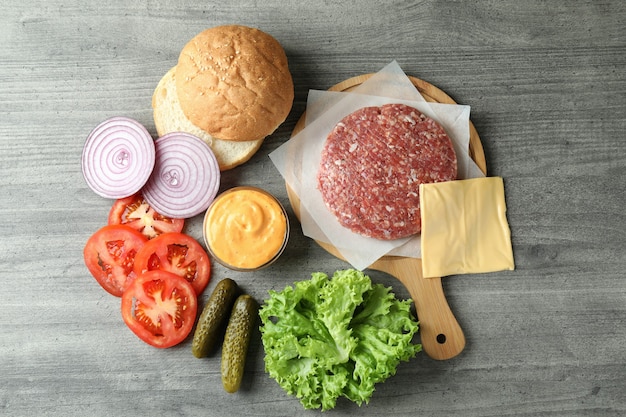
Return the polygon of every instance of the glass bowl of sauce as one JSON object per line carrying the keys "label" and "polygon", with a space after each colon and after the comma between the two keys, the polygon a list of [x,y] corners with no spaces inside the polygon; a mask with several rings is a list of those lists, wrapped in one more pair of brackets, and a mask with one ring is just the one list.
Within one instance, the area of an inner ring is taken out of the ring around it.
{"label": "glass bowl of sauce", "polygon": [[284,208],[276,198],[266,191],[256,187],[246,186],[240,186],[229,189],[218,196],[209,207],[206,212],[203,225],[203,233],[205,242],[210,253],[219,263],[231,269],[239,271],[254,271],[271,265],[282,253],[287,243],[289,235],[289,223],[287,214]]}

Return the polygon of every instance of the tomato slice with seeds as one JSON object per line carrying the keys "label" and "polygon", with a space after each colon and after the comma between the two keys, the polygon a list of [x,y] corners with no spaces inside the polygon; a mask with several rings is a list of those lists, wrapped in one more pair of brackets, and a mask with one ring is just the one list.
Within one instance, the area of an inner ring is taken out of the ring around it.
{"label": "tomato slice with seeds", "polygon": [[115,296],[120,297],[124,290],[135,277],[134,264],[136,255],[148,240],[142,233],[123,225],[107,225],[95,232],[88,240],[83,250],[84,261],[91,274],[106,291]]}
{"label": "tomato slice with seeds", "polygon": [[138,276],[123,293],[121,303],[121,311],[123,320],[133,333],[146,343],[158,348],[167,348],[181,343],[190,333],[193,327],[197,312],[197,296],[191,284],[183,278],[170,272],[159,270],[153,270]]}
{"label": "tomato slice with seeds", "polygon": [[210,279],[211,267],[209,256],[199,243],[191,236],[181,233],[165,233],[148,241],[136,255],[134,270],[137,276],[147,271],[158,270],[168,271],[185,278],[193,287],[197,294],[201,294],[207,286]]}
{"label": "tomato slice with seeds", "polygon": [[126,198],[116,200],[111,208],[108,218],[108,224],[124,224],[134,229],[139,231],[151,239],[163,233],[174,232],[181,232],[184,226],[185,220],[171,218],[160,214],[153,209],[147,202],[140,193],[134,195]]}

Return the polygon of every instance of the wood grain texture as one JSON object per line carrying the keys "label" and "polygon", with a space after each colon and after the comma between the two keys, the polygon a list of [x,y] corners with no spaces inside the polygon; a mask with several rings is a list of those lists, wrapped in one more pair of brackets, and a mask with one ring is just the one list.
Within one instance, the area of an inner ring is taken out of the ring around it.
{"label": "wood grain texture", "polygon": [[[447,361],[436,361],[423,354],[400,366],[396,375],[378,387],[370,403],[362,408],[341,400],[332,415],[410,416],[620,416],[626,413],[626,163],[626,3],[617,0],[564,2],[524,1],[361,1],[358,6],[345,2],[149,0],[145,1],[5,0],[0,5],[0,278],[0,416],[93,416],[152,415],[199,416],[284,416],[320,414],[306,411],[265,374],[259,337],[253,337],[242,390],[228,396],[220,386],[219,355],[201,361],[192,356],[189,342],[173,349],[157,350],[141,343],[122,323],[118,301],[101,290],[83,266],[82,249],[87,238],[105,222],[111,204],[89,191],[80,172],[80,156],[86,135],[98,122],[115,115],[134,117],[155,134],[150,105],[152,91],[188,39],[205,28],[224,23],[248,24],[268,31],[285,46],[296,87],[296,99],[290,117],[266,142],[252,161],[223,175],[223,189],[242,184],[264,187],[289,207],[284,182],[266,155],[287,140],[304,109],[309,89],[325,89],[355,75],[374,72],[395,59],[406,72],[441,88],[459,103],[471,105],[471,117],[483,144],[489,174],[503,176],[517,270],[511,272],[449,277],[442,282],[448,301],[466,335],[466,346],[461,355]],[[292,235],[282,258],[271,268],[253,274],[235,273],[214,265],[214,278],[232,277],[261,302],[269,289],[279,289],[318,270],[330,273],[347,265],[302,235],[297,220],[290,210]],[[400,297],[409,298],[408,290],[388,274],[369,269],[372,280],[391,286]],[[188,222],[186,232],[201,238],[201,216]]]}

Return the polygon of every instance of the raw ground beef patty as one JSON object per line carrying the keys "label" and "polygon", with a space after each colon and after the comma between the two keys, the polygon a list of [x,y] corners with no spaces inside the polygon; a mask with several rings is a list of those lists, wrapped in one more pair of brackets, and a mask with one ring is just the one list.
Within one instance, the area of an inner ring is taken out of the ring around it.
{"label": "raw ground beef patty", "polygon": [[379,107],[365,107],[350,114],[341,120],[329,134],[323,149],[318,174],[318,186],[326,205],[344,227],[364,236],[387,240],[410,236],[421,231],[419,184],[455,180],[457,175],[457,158],[450,138],[438,123],[412,107],[401,104],[389,104]]}

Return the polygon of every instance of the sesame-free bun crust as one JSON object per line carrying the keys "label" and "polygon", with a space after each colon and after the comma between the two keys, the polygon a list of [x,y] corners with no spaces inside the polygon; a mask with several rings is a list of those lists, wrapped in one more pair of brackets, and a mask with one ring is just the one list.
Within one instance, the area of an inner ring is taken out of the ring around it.
{"label": "sesame-free bun crust", "polygon": [[289,71],[286,55],[281,45],[270,35],[258,29],[239,25],[226,25],[208,29],[198,34],[185,45],[179,56],[176,72],[176,87],[179,101],[183,112],[192,123],[215,138],[233,141],[248,141],[262,139],[271,134],[287,117],[292,107],[294,96],[293,80]]}
{"label": "sesame-free bun crust", "polygon": [[158,135],[162,136],[171,132],[184,132],[192,134],[200,138],[209,145],[216,157],[221,171],[231,169],[249,160],[262,145],[263,139],[251,141],[229,141],[213,138],[210,134],[196,126],[186,117],[181,108],[176,91],[176,67],[173,67],[162,77],[157,86],[152,96],[153,117]]}

